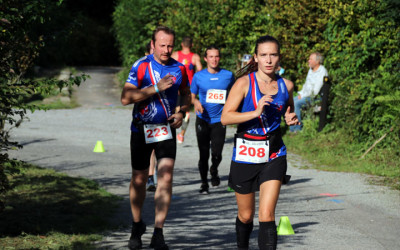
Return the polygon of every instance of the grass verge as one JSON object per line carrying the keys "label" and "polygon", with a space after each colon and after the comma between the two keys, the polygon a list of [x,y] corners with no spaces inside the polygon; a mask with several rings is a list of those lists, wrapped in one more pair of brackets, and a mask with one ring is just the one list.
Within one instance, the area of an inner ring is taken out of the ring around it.
{"label": "grass verge", "polygon": [[[300,133],[294,134],[286,133],[283,139],[289,151],[299,155],[303,158],[312,163],[312,168],[328,171],[348,172],[361,173],[373,175],[370,179],[374,184],[385,185],[395,189],[400,190],[400,153],[396,147],[376,147],[371,151],[362,159],[359,159],[370,145],[366,145],[354,142],[348,137],[344,131],[317,132],[318,120],[303,120],[304,124],[304,128]],[[387,140],[391,140],[396,136],[390,137],[388,135]],[[311,166],[305,166],[307,169]]]}
{"label": "grass verge", "polygon": [[82,178],[71,177],[53,170],[41,168],[30,164],[15,161],[5,168],[14,174],[9,175],[10,188],[5,194],[6,209],[0,214],[0,249],[93,249],[92,243],[102,238],[101,233],[115,226],[108,220],[114,212],[120,198],[105,191],[96,182]]}

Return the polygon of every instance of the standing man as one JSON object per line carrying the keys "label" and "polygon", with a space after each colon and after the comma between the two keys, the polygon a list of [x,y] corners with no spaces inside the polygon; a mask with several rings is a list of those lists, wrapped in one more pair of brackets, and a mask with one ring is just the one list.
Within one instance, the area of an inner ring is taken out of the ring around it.
{"label": "standing man", "polygon": [[[168,249],[163,237],[163,228],[171,200],[173,171],[176,154],[176,128],[180,127],[185,114],[190,104],[190,92],[185,67],[170,57],[174,46],[175,32],[168,27],[160,26],[154,31],[151,42],[151,46],[154,50],[153,54],[144,57],[135,62],[123,89],[121,97],[121,104],[126,105],[134,103],[133,116],[131,127],[131,154],[132,176],[130,186],[130,196],[131,210],[133,218],[131,236],[128,245],[130,249],[140,249],[142,245],[141,237],[146,230],[146,226],[141,217],[141,211],[146,195],[146,183],[149,171],[149,162],[152,151],[154,149],[158,164],[158,182],[155,194],[155,226],[150,247],[157,249]],[[178,91],[181,96],[182,103],[177,103]],[[175,113],[176,105],[181,105],[179,112]]]}
{"label": "standing man", "polygon": [[[194,75],[191,87],[191,96],[197,117],[196,120],[196,133],[200,155],[200,159],[198,165],[202,183],[200,189],[200,193],[209,194],[209,189],[208,178],[207,178],[209,166],[208,164],[211,146],[211,165],[210,170],[212,186],[217,186],[221,183],[218,174],[218,167],[222,159],[222,152],[225,140],[226,127],[221,124],[220,120],[222,112],[228,92],[235,80],[232,72],[219,68],[220,55],[218,47],[210,46],[205,51],[204,59],[207,64],[207,68],[198,72]],[[198,94],[199,99],[195,98]]]}
{"label": "standing man", "polygon": [[[186,69],[189,81],[190,85],[191,84],[193,77],[194,73],[199,71],[202,70],[202,65],[200,60],[200,56],[198,54],[191,52],[192,44],[192,39],[189,37],[184,37],[181,44],[182,49],[181,51],[177,51],[172,54],[172,58],[173,58],[184,65]],[[177,136],[178,143],[183,143],[186,130],[189,123],[190,114],[188,109],[186,116],[182,125],[181,131]]]}
{"label": "standing man", "polygon": [[[323,56],[319,52],[315,52],[310,55],[308,62],[310,68],[307,75],[305,84],[303,86],[302,90],[298,92],[298,96],[294,100],[295,112],[297,116],[299,122],[301,122],[301,108],[305,106],[310,104],[313,99],[319,92],[322,87],[324,77],[329,75],[326,69],[322,64],[323,62]],[[302,124],[296,125],[290,127],[290,132],[299,132],[302,128]]]}

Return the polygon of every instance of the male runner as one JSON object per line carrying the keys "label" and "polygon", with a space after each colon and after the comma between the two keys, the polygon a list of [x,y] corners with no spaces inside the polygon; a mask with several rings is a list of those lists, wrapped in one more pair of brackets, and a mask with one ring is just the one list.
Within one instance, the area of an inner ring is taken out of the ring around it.
{"label": "male runner", "polygon": [[[210,170],[212,186],[217,186],[221,183],[218,174],[218,166],[222,159],[222,152],[225,140],[226,127],[221,124],[220,120],[224,104],[229,90],[235,81],[233,73],[224,69],[219,68],[220,55],[218,47],[210,46],[205,51],[204,59],[207,64],[207,68],[198,72],[194,75],[191,87],[191,96],[197,117],[196,120],[196,132],[200,156],[198,165],[202,183],[200,193],[209,194],[209,187],[207,178],[209,166],[208,164],[210,152],[210,142],[211,144],[211,165]],[[198,94],[199,99],[195,98]]]}
{"label": "male runner", "polygon": [[[184,37],[181,44],[182,49],[181,51],[177,51],[172,54],[172,58],[182,63],[185,67],[188,75],[189,82],[191,85],[192,79],[196,68],[196,72],[202,70],[202,65],[200,60],[200,56],[198,54],[191,52],[192,44],[192,39],[189,37]],[[181,132],[177,135],[177,139],[178,143],[183,143],[186,130],[189,123],[190,114],[189,111],[186,114],[186,116],[182,125]]]}
{"label": "male runner", "polygon": [[[147,228],[141,217],[141,211],[146,195],[146,183],[148,176],[150,155],[154,148],[158,164],[158,182],[155,194],[155,227],[150,246],[156,249],[169,249],[165,243],[162,229],[165,221],[171,200],[173,171],[176,153],[176,133],[175,129],[180,127],[185,114],[190,104],[190,92],[185,68],[182,64],[170,58],[174,45],[175,32],[167,27],[161,26],[154,31],[151,42],[154,53],[137,60],[131,70],[122,92],[121,101],[123,105],[134,103],[133,118],[131,129],[131,154],[132,174],[130,190],[131,211],[133,217],[132,230],[129,245],[129,249],[140,249],[142,245],[141,237]],[[174,113],[177,103],[176,103],[178,92],[181,96],[182,102],[179,113]]]}

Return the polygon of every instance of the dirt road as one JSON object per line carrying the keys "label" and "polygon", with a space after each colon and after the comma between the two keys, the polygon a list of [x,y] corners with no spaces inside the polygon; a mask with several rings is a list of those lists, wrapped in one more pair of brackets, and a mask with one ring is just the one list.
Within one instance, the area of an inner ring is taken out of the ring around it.
{"label": "dirt road", "polygon": [[[10,152],[13,157],[76,176],[80,176],[96,180],[107,190],[123,198],[120,210],[113,220],[121,226],[118,230],[106,233],[103,241],[97,244],[98,249],[127,249],[127,243],[130,233],[129,227],[131,218],[128,197],[128,188],[130,176],[129,142],[131,109],[122,107],[119,103],[119,91],[112,82],[113,74],[117,70],[108,68],[84,68],[85,72],[93,77],[79,87],[77,96],[83,107],[71,110],[53,110],[45,112],[40,111],[29,115],[30,121],[26,122],[12,133],[13,138],[24,145],[23,150]],[[283,185],[276,213],[277,224],[281,216],[288,216],[296,235],[279,236],[279,249],[400,249],[400,193],[384,187],[368,185],[368,176],[356,174],[326,172],[300,168],[309,164],[296,155],[290,154],[289,148],[289,165],[288,174],[293,175],[289,185]],[[171,249],[235,249],[235,238],[234,227],[236,212],[234,193],[227,191],[227,178],[230,162],[234,129],[229,126],[220,171],[222,179],[221,186],[210,190],[211,195],[199,195],[200,179],[197,168],[198,152],[194,128],[194,114],[190,114],[192,118],[183,144],[179,144],[174,176],[173,200],[164,230],[166,240]],[[143,237],[144,246],[149,245],[154,219],[153,193],[148,193],[144,209],[144,220],[148,226],[148,231]],[[258,222],[256,218],[254,230],[251,237],[251,249],[257,249]],[[106,150],[106,153],[92,153],[96,140],[102,140]]]}

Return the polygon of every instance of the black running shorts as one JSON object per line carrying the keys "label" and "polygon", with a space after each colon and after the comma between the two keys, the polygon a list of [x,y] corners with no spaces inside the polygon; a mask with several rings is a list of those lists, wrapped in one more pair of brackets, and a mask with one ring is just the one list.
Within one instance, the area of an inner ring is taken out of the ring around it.
{"label": "black running shorts", "polygon": [[287,164],[286,155],[274,159],[270,162],[258,164],[251,164],[239,163],[232,161],[231,162],[228,186],[229,185],[236,192],[242,194],[247,194],[259,191],[260,185],[264,182],[271,180],[278,180],[282,181],[286,174],[287,168]]}
{"label": "black running shorts", "polygon": [[131,132],[130,151],[131,149],[131,165],[133,169],[138,170],[144,170],[149,168],[150,159],[153,148],[155,151],[156,159],[167,158],[171,158],[175,160],[176,156],[176,129],[171,127],[171,130],[173,137],[172,139],[154,143],[146,144],[143,129],[140,129],[139,132]]}

